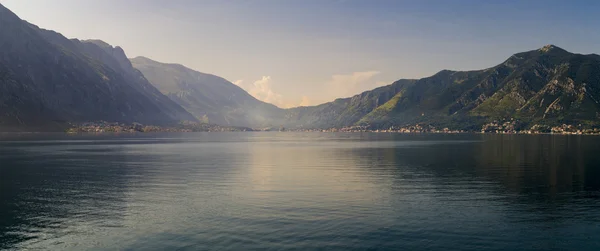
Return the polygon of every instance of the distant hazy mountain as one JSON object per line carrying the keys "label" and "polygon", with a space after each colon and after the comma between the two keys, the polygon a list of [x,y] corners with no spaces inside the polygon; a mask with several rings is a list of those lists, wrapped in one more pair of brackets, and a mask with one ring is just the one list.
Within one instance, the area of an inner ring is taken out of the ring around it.
{"label": "distant hazy mountain", "polygon": [[0,130],[45,130],[61,128],[67,122],[82,122],[103,120],[117,122],[159,124],[175,123],[181,120],[195,120],[189,113],[162,94],[148,82],[140,72],[132,68],[121,48],[115,48],[99,41],[87,41],[70,40],[57,33],[41,29],[20,19],[0,4]]}
{"label": "distant hazy mountain", "polygon": [[273,105],[258,100],[236,85],[220,77],[195,71],[178,64],[169,64],[157,62],[144,57],[137,57],[130,60],[134,67],[140,70],[147,79],[164,94],[183,107],[201,121],[223,125],[248,126],[257,127],[278,124],[282,117],[284,111]]}
{"label": "distant hazy mountain", "polygon": [[290,126],[312,128],[323,128],[359,125],[369,125],[376,128],[422,123],[464,129],[476,129],[489,120],[517,119],[526,124],[540,123],[549,125],[562,123],[577,124],[600,125],[600,56],[594,54],[590,55],[573,54],[551,44],[540,49],[516,54],[498,66],[478,71],[454,71],[444,70],[430,77],[417,80],[399,80],[391,85],[378,88],[347,99],[341,99],[317,106],[288,109],[286,124]]}
{"label": "distant hazy mountain", "polygon": [[193,71],[180,65],[159,63],[145,58],[132,59],[134,66],[142,71],[147,78],[165,94],[199,118],[206,118],[213,123],[247,126],[265,125],[301,128],[327,128],[357,125],[369,125],[376,128],[426,123],[441,127],[449,127],[459,129],[479,129],[483,123],[494,120],[517,119],[526,124],[540,123],[549,125],[562,123],[573,124],[600,124],[600,56],[573,54],[551,44],[540,49],[516,54],[498,66],[479,71],[454,71],[444,70],[430,77],[417,80],[399,80],[392,84],[346,98],[316,106],[292,108],[283,110],[256,100],[240,88],[219,77]]}
{"label": "distant hazy mountain", "polygon": [[349,98],[336,99],[335,101],[316,106],[302,107],[287,109],[284,124],[289,127],[310,128],[331,128],[348,126],[356,123],[375,109],[385,104],[393,98],[398,93],[413,85],[416,80],[399,80],[390,85],[377,88],[373,90],[364,92]]}
{"label": "distant hazy mountain", "polygon": [[41,29],[20,19],[0,4],[0,130],[48,130],[60,128],[68,122],[85,122],[102,120],[114,122],[153,124],[158,125],[197,120],[216,124],[253,127],[274,126],[305,128],[327,128],[357,125],[367,125],[377,128],[425,123],[440,127],[450,127],[454,129],[479,129],[483,123],[494,120],[517,119],[527,126],[537,123],[551,125],[563,123],[600,126],[600,56],[574,54],[552,45],[535,50],[516,54],[501,64],[488,69],[475,71],[454,71],[444,70],[430,77],[417,80],[398,80],[393,84],[317,106],[282,109],[258,100],[239,87],[220,77],[191,70],[181,65],[160,63],[143,57],[127,59],[122,49],[98,40],[70,40],[55,32]]}
{"label": "distant hazy mountain", "polygon": [[277,127],[281,126],[299,128],[323,128],[340,127],[354,124],[373,110],[389,101],[394,95],[412,84],[415,80],[401,80],[393,84],[360,94],[350,98],[338,99],[332,102],[317,106],[303,107],[288,109],[280,109],[275,106],[258,100],[236,85],[220,77],[195,71],[178,64],[169,64],[157,62],[144,57],[137,57],[130,60],[135,68],[139,69],[150,82],[166,95],[193,114],[200,120],[207,120],[213,124],[261,127]]}

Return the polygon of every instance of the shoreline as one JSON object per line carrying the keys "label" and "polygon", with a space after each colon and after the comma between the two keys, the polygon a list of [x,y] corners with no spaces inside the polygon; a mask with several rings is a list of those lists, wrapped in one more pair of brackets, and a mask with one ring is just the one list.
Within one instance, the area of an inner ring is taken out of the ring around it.
{"label": "shoreline", "polygon": [[308,130],[298,130],[276,131],[254,130],[252,131],[152,131],[148,132],[138,131],[121,131],[117,132],[111,131],[89,132],[40,131],[20,132],[0,132],[0,135],[12,135],[25,134],[29,135],[40,134],[55,134],[78,135],[99,135],[104,134],[108,135],[115,134],[146,134],[177,133],[362,133],[385,134],[383,133],[392,134],[414,134],[412,135],[421,134],[470,134],[493,135],[549,135],[572,136],[600,136],[600,133],[518,133],[503,133],[481,132],[453,132],[449,133],[443,132],[396,132],[384,131],[386,132],[378,131],[330,131]]}

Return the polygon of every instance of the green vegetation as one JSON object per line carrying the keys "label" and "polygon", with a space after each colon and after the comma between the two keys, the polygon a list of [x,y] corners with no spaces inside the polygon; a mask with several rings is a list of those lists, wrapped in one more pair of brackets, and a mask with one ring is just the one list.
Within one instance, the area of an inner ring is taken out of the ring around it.
{"label": "green vegetation", "polygon": [[20,19],[0,4],[0,44],[5,45],[0,52],[0,128],[41,127],[91,121],[110,121],[127,124],[136,122],[167,127],[186,121],[258,128],[317,129],[353,127],[383,129],[421,126],[457,130],[480,130],[484,127],[490,130],[511,130],[537,128],[573,131],[600,126],[600,56],[574,54],[552,45],[545,46],[539,49],[515,54],[499,65],[484,70],[466,71],[443,70],[432,76],[416,80],[399,80],[391,84],[347,98],[343,98],[317,106],[284,109],[259,101],[234,84],[220,77],[191,70],[181,65],[160,63],[143,57],[127,59],[123,50],[99,40],[70,40],[58,33],[41,29]]}
{"label": "green vegetation", "polygon": [[[588,127],[595,127],[599,125],[600,111],[600,56],[573,54],[555,46],[549,45],[540,49],[516,54],[497,66],[485,70],[462,72],[444,70],[430,77],[417,80],[400,90],[389,91],[388,87],[379,88],[371,92],[378,91],[381,96],[385,91],[391,98],[377,106],[370,106],[365,102],[359,104],[347,102],[341,104],[337,101],[312,108],[304,108],[304,113],[311,113],[313,125],[320,125],[332,118],[331,114],[321,113],[324,107],[335,107],[336,114],[353,114],[352,119],[342,120],[343,124],[325,123],[329,126],[344,126],[359,125],[371,128],[388,128],[394,126],[406,126],[420,123],[462,130],[479,130],[485,124],[495,121],[518,120],[517,128],[527,128],[537,124],[556,126],[564,124],[581,124]],[[371,96],[370,92],[364,92],[361,97]]]}

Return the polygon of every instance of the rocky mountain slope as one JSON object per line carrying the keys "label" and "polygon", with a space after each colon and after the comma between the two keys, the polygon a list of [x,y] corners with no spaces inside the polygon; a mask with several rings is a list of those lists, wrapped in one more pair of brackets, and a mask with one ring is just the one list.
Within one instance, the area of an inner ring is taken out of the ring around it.
{"label": "rocky mountain slope", "polygon": [[399,80],[392,84],[359,94],[351,98],[341,99],[317,106],[287,109],[285,123],[288,127],[318,128],[327,128],[360,125],[375,128],[385,128],[423,123],[441,127],[476,130],[489,121],[518,120],[523,126],[530,126],[534,124],[571,124],[600,125],[600,56],[594,54],[586,55],[570,53],[552,44],[539,49],[513,55],[503,63],[488,69],[473,71],[456,71],[444,70],[430,77],[416,80]]}
{"label": "rocky mountain slope", "polygon": [[235,85],[219,77],[193,71],[180,65],[159,63],[145,58],[137,58],[132,60],[135,67],[140,69],[161,91],[199,118],[205,118],[216,123],[228,125],[255,126],[259,125],[280,126],[295,128],[337,128],[359,125],[374,128],[385,128],[423,123],[439,127],[479,130],[483,124],[493,121],[517,120],[524,126],[539,124],[574,124],[597,125],[600,118],[600,56],[594,54],[586,55],[570,53],[552,44],[536,50],[516,54],[497,66],[483,70],[467,71],[456,71],[444,70],[430,77],[414,80],[401,79],[390,85],[367,91],[349,98],[344,98],[316,106],[282,109],[260,102]]}
{"label": "rocky mountain slope", "polygon": [[195,120],[193,116],[162,94],[147,81],[140,72],[132,68],[121,49],[96,42],[88,42],[68,39],[57,33],[41,29],[22,20],[9,10],[0,4],[0,90],[0,130],[50,130],[63,128],[67,122],[82,122],[103,120],[130,123],[135,122],[153,124],[163,124],[176,123],[182,120]]}
{"label": "rocky mountain slope", "polygon": [[358,124],[386,127],[392,125],[410,124],[423,122],[447,126],[467,128],[471,126],[477,126],[483,122],[497,120],[518,119],[528,125],[536,123],[555,124],[598,124],[600,111],[600,56],[593,54],[589,55],[573,54],[553,45],[547,45],[540,49],[516,54],[501,64],[485,70],[464,72],[450,71],[443,71],[431,77],[420,79],[413,86],[398,94],[384,106],[378,108],[360,120]]}
{"label": "rocky mountain slope", "polygon": [[388,86],[382,87],[347,98],[338,99],[332,102],[316,106],[281,109],[258,100],[236,85],[220,77],[195,71],[179,64],[170,64],[162,63],[143,57],[137,57],[130,60],[135,68],[139,69],[149,81],[164,94],[196,116],[199,120],[217,124],[242,126],[261,127],[321,128],[341,127],[354,124],[376,108],[386,103],[399,92],[414,84],[415,80],[400,80]]}
{"label": "rocky mountain slope", "polygon": [[390,85],[377,88],[373,90],[364,92],[349,98],[336,99],[335,101],[316,106],[300,107],[287,109],[282,124],[288,127],[299,128],[336,128],[353,125],[358,122],[365,116],[377,108],[384,105],[399,93],[414,85],[415,80],[407,80],[403,79],[395,82]]}
{"label": "rocky mountain slope", "polygon": [[313,128],[335,128],[359,125],[374,128],[423,124],[456,129],[479,129],[483,124],[493,121],[517,120],[524,127],[535,125],[581,124],[588,126],[600,126],[600,56],[594,54],[586,55],[571,53],[553,45],[548,45],[536,50],[516,54],[497,66],[482,70],[470,71],[456,71],[444,70],[430,77],[414,80],[399,80],[390,85],[317,106],[282,109],[258,100],[239,87],[220,77],[191,70],[181,65],[160,63],[143,57],[128,59],[122,49],[98,40],[70,40],[58,33],[41,29],[20,19],[0,4],[0,130],[50,130],[63,128],[67,123],[103,121],[160,125],[177,123],[181,121],[200,121],[229,126]]}
{"label": "rocky mountain slope", "polygon": [[283,115],[283,110],[273,105],[258,100],[236,85],[220,77],[195,71],[182,65],[161,63],[144,57],[137,57],[130,60],[134,67],[140,70],[149,81],[164,94],[191,113],[201,121],[222,125],[261,127],[280,123]]}

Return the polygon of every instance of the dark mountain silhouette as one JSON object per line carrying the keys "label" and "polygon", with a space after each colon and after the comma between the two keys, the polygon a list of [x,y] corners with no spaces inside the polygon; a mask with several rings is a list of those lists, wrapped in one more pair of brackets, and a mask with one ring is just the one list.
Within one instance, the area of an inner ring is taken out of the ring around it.
{"label": "dark mountain silhouette", "polygon": [[129,123],[135,122],[153,124],[169,124],[184,120],[196,120],[189,113],[162,94],[148,82],[141,73],[133,68],[119,47],[114,48],[102,42],[90,42],[68,39],[56,32],[41,29],[18,18],[14,13],[0,5],[0,130],[49,130],[63,128],[67,122],[85,122],[102,120]]}

